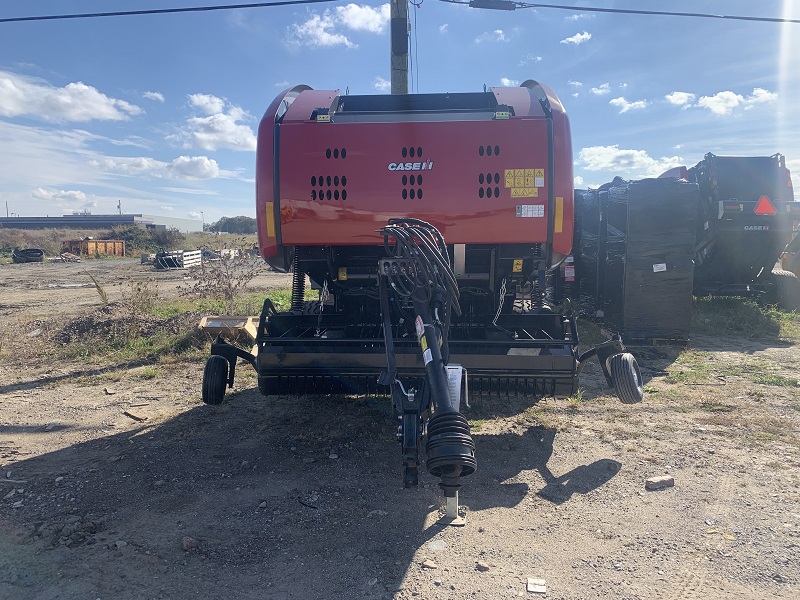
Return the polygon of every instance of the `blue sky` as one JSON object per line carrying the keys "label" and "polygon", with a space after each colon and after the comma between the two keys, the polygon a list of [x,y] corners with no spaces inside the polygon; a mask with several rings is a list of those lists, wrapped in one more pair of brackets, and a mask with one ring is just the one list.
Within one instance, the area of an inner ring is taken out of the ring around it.
{"label": "blue sky", "polygon": [[[223,216],[254,215],[254,167],[257,124],[270,101],[286,86],[302,82],[316,89],[349,89],[351,94],[388,93],[389,65],[388,5],[375,1],[195,13],[0,24],[0,210],[23,215],[57,215],[87,209],[95,214],[116,213],[119,201],[124,212],[203,218],[209,223]],[[530,78],[546,83],[560,95],[571,119],[577,187],[597,186],[618,175],[631,179],[657,175],[674,165],[695,165],[706,152],[733,155],[785,155],[800,188],[800,25],[593,13],[544,9],[509,12],[480,10],[429,0],[410,7],[413,92],[477,91],[486,86],[516,85]],[[564,5],[701,12],[800,19],[800,2],[793,0],[648,0],[562,0]],[[0,17],[225,4],[198,0],[32,1],[0,3]]]}

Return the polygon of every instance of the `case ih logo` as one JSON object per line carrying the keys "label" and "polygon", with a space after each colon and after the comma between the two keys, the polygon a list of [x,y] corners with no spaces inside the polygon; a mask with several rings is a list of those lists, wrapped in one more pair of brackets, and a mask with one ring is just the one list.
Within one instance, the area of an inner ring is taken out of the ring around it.
{"label": "case ih logo", "polygon": [[748,226],[744,226],[744,230],[747,231],[768,231],[769,229],[769,225],[746,225]]}
{"label": "case ih logo", "polygon": [[428,171],[433,169],[433,161],[425,161],[423,162],[399,162],[401,163],[393,162],[389,163],[387,167],[389,171]]}

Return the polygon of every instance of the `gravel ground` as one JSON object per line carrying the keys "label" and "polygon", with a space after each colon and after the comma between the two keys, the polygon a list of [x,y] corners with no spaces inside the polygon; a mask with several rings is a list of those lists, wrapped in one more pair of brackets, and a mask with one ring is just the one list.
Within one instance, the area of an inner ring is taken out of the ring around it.
{"label": "gravel ground", "polygon": [[[574,399],[474,398],[468,411],[477,447],[478,471],[464,483],[461,500],[467,523],[463,528],[442,526],[443,506],[437,480],[422,472],[419,490],[402,490],[400,455],[387,399],[313,396],[259,396],[252,371],[242,366],[226,403],[214,408],[200,403],[201,355],[179,363],[121,364],[110,359],[52,361],[46,352],[58,331],[74,331],[101,318],[99,295],[84,272],[90,271],[114,301],[127,280],[155,275],[130,261],[88,261],[80,264],[0,265],[0,364],[0,599],[133,599],[202,597],[207,599],[454,598],[800,598],[800,387],[800,352],[795,344],[777,339],[755,341],[694,336],[689,353],[662,347],[634,348],[647,379],[644,403],[624,406],[610,394],[597,364],[588,365],[581,378],[581,391]],[[183,272],[158,273],[160,294],[172,295],[183,281]],[[253,283],[257,289],[288,285],[287,277],[268,273]],[[648,492],[647,478],[672,475],[674,486]],[[545,580],[546,595],[526,591],[528,578]]]}

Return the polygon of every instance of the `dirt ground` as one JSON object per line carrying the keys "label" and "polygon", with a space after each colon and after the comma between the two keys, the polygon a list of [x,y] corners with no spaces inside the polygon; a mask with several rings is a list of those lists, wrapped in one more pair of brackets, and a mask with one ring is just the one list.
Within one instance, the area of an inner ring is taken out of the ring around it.
{"label": "dirt ground", "polygon": [[[442,504],[438,482],[422,471],[419,490],[403,490],[399,448],[387,399],[309,396],[259,396],[251,368],[239,367],[235,389],[221,407],[207,407],[199,400],[203,357],[163,365],[119,364],[112,360],[54,361],[46,354],[51,332],[100,307],[100,297],[85,272],[89,270],[115,300],[127,279],[155,275],[132,261],[89,261],[79,264],[0,265],[0,599],[215,599],[446,598],[659,599],[800,597],[800,349],[778,338],[758,341],[695,336],[688,353],[662,347],[633,348],[647,381],[644,403],[624,406],[611,395],[596,362],[582,373],[580,393],[570,400],[473,397],[465,412],[473,426],[479,470],[463,484],[461,500],[468,523],[462,528],[441,526]],[[158,273],[160,294],[171,295],[183,280],[183,272]],[[674,486],[656,492],[644,489],[647,477],[673,475]],[[255,288],[286,287],[286,276],[268,273],[254,281]],[[528,577],[546,580],[546,595],[526,591]]]}

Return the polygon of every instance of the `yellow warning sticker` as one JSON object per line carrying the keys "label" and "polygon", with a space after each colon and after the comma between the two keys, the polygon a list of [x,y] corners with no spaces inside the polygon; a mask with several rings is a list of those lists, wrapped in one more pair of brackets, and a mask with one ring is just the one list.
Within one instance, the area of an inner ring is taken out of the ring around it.
{"label": "yellow warning sticker", "polygon": [[513,272],[518,273],[522,272],[523,263],[523,259],[514,259],[513,264]]}
{"label": "yellow warning sticker", "polygon": [[340,267],[338,270],[338,280],[342,281],[346,281],[347,279],[347,268],[345,267]]}
{"label": "yellow warning sticker", "polygon": [[420,345],[423,352],[424,352],[429,349],[428,348],[427,340],[425,335],[420,336]]}
{"label": "yellow warning sticker", "polygon": [[544,187],[544,175],[545,169],[526,168],[522,169],[504,169],[504,187],[511,190],[511,198],[534,197],[538,197],[538,188]]}

